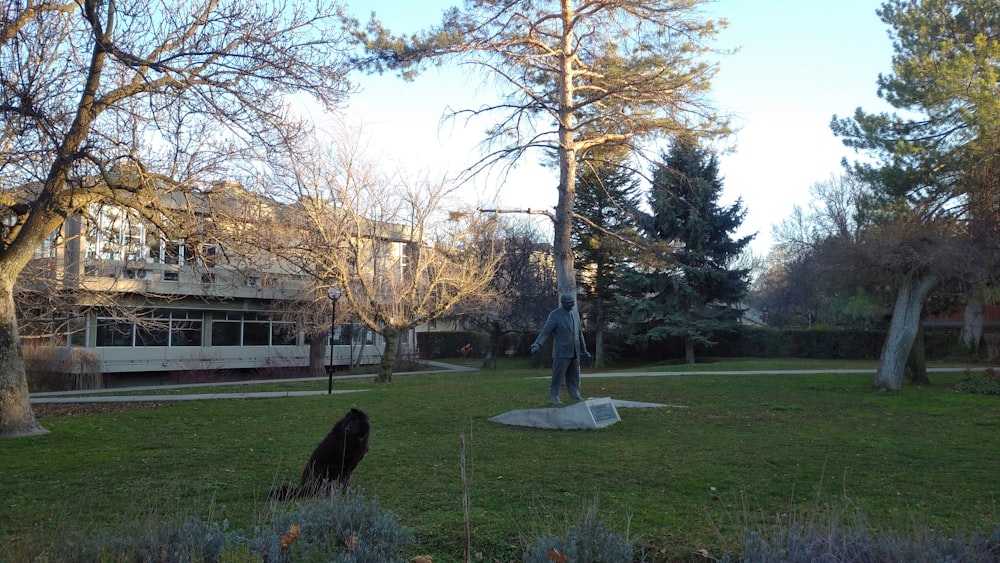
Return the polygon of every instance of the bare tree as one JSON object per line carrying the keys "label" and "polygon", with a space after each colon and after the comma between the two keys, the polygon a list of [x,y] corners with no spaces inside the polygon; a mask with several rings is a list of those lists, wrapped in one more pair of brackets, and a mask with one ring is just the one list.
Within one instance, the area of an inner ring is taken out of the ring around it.
{"label": "bare tree", "polygon": [[347,67],[340,53],[342,37],[338,6],[295,2],[249,3],[234,0],[164,1],[128,0],[12,0],[0,13],[0,212],[8,226],[0,243],[0,436],[16,436],[43,433],[30,408],[13,297],[13,286],[36,250],[66,219],[98,202],[111,201],[135,211],[167,234],[183,232],[188,225],[187,209],[161,205],[166,194],[183,201],[184,194],[217,180],[255,169],[255,163],[266,160],[273,145],[305,133],[306,124],[289,118],[285,105],[288,94],[305,93],[332,109],[348,92]]}
{"label": "bare tree", "polygon": [[313,278],[318,295],[325,295],[325,287],[340,287],[346,312],[385,339],[385,345],[376,382],[390,384],[402,337],[411,329],[441,317],[463,302],[468,304],[489,301],[491,280],[498,260],[494,237],[482,236],[492,220],[470,210],[455,208],[450,198],[453,189],[447,180],[410,179],[398,174],[389,175],[365,157],[359,138],[343,137],[325,150],[314,144],[314,157],[304,161],[290,159],[281,174],[281,187],[296,201],[287,223],[294,231],[276,251],[299,272]]}
{"label": "bare tree", "polygon": [[[474,326],[489,335],[489,343],[482,367],[496,367],[496,361],[505,338],[511,335],[517,336],[537,328],[543,324],[550,309],[551,293],[555,275],[551,260],[551,250],[548,244],[541,241],[541,236],[529,222],[503,221],[498,215],[499,229],[492,224],[477,247],[485,254],[499,251],[499,262],[489,286],[493,298],[470,303],[460,309],[457,314],[471,321]],[[494,241],[487,237],[498,237]]]}
{"label": "bare tree", "polygon": [[559,178],[553,249],[559,294],[576,294],[571,235],[578,163],[595,149],[619,145],[638,159],[652,147],[650,142],[688,130],[709,138],[727,132],[727,120],[712,112],[704,96],[717,67],[699,59],[711,50],[707,43],[717,32],[721,23],[703,19],[697,9],[705,0],[608,0],[581,2],[562,0],[557,3],[469,0],[463,8],[446,11],[441,25],[408,38],[393,36],[375,17],[357,36],[369,53],[363,62],[374,71],[398,70],[409,79],[425,65],[447,56],[479,66],[506,91],[499,103],[457,113],[471,117],[486,114],[498,116],[497,124],[487,132],[487,153],[472,173],[496,162],[517,160],[530,149],[539,149],[557,160]]}

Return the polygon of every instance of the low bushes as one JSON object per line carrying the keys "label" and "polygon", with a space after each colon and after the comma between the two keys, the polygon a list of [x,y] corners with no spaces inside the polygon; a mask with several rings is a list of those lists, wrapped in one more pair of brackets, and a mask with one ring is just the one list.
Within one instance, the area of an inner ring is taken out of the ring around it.
{"label": "low bushes", "polygon": [[[850,360],[877,360],[887,333],[883,330],[803,329],[782,329],[741,327],[736,331],[717,335],[715,345],[709,347],[698,345],[695,349],[696,356],[724,357],[837,359]],[[605,358],[628,358],[630,362],[656,363],[684,357],[684,343],[681,337],[671,337],[641,346],[627,344],[622,336],[605,335]],[[474,354],[481,357],[488,341],[488,335],[467,331],[418,332],[418,346],[424,359],[458,357],[460,348],[469,343],[473,344]],[[961,347],[958,329],[937,329],[926,331],[924,337],[927,359],[970,358],[970,353]],[[528,347],[536,335],[525,333],[515,354],[522,356],[529,354]],[[542,350],[536,355],[539,366],[546,364],[546,351]],[[589,349],[594,350],[593,335],[587,334]]]}
{"label": "low bushes", "polygon": [[971,394],[1000,396],[1000,374],[995,369],[990,368],[983,371],[979,375],[968,372],[966,377],[956,383],[955,387],[957,391]]}
{"label": "low bushes", "polygon": [[367,499],[359,492],[312,500],[294,506],[290,512],[276,512],[270,524],[250,532],[228,529],[227,521],[207,523],[195,518],[179,526],[171,525],[124,531],[113,536],[97,537],[67,537],[49,554],[31,553],[30,560],[50,560],[67,562],[118,561],[168,561],[174,563],[244,561],[288,562],[297,561],[360,562],[375,563],[405,561],[401,553],[415,542],[412,532],[400,524],[398,517],[380,508],[376,499]]}
{"label": "low bushes", "polygon": [[53,391],[99,389],[104,387],[104,379],[101,371],[100,362],[95,351],[79,347],[55,347],[36,345],[28,341],[22,345],[22,355],[30,387],[34,391],[46,390]]}
{"label": "low bushes", "polygon": [[768,563],[777,561],[793,563],[840,562],[846,563],[877,562],[935,563],[942,562],[968,562],[991,563],[1000,561],[1000,527],[990,535],[982,534],[969,538],[942,537],[938,534],[920,532],[911,537],[901,537],[862,528],[826,531],[812,527],[794,525],[786,529],[777,529],[766,535],[756,531],[747,531],[743,553],[738,556],[725,556],[720,561],[728,563]]}

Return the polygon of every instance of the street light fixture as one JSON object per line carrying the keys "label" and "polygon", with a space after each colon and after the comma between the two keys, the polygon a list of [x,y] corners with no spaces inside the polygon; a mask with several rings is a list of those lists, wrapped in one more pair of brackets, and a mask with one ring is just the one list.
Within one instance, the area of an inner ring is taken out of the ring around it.
{"label": "street light fixture", "polygon": [[336,315],[336,308],[337,302],[342,295],[341,288],[334,286],[330,286],[327,291],[328,298],[331,300],[332,306],[331,326],[330,335],[330,358],[329,365],[325,366],[328,377],[328,394],[332,394],[332,381],[334,370],[334,346]]}

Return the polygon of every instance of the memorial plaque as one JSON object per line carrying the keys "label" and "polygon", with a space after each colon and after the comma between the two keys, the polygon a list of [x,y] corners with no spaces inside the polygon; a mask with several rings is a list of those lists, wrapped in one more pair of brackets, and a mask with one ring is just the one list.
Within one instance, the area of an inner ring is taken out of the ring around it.
{"label": "memorial plaque", "polygon": [[610,398],[603,398],[601,399],[588,399],[586,403],[597,428],[601,428],[615,423],[621,420],[613,402]]}
{"label": "memorial plaque", "polygon": [[502,424],[540,428],[569,430],[586,429],[597,429],[609,426],[621,420],[617,408],[616,402],[609,397],[603,398],[593,398],[563,407],[556,407],[514,410],[489,418],[490,421]]}

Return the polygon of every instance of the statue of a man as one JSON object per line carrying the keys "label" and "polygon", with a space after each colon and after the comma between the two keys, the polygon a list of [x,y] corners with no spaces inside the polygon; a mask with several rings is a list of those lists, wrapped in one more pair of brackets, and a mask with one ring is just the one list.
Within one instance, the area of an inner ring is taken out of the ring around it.
{"label": "statue of a man", "polygon": [[579,314],[575,307],[575,297],[570,294],[565,294],[560,297],[561,306],[550,313],[543,327],[535,341],[531,346],[531,353],[535,353],[549,337],[553,335],[553,368],[550,389],[550,401],[554,404],[561,404],[559,394],[564,378],[570,397],[577,400],[582,400],[579,390],[580,378],[580,359],[584,358],[589,361],[591,357],[583,336]]}

